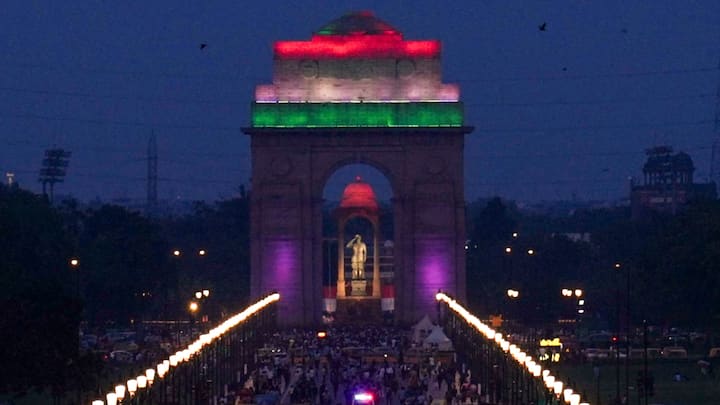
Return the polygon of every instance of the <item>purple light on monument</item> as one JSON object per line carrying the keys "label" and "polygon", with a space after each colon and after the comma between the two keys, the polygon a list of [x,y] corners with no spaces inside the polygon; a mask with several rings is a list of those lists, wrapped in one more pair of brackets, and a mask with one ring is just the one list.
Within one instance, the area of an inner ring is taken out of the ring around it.
{"label": "purple light on monument", "polygon": [[435,304],[435,294],[440,290],[447,292],[454,293],[452,276],[453,262],[451,241],[444,239],[427,237],[415,241],[416,257],[416,266],[417,272],[416,279],[417,303],[418,310],[424,313],[431,313]]}
{"label": "purple light on monument", "polygon": [[[302,285],[300,263],[300,255],[299,242],[294,240],[284,240],[266,240],[265,243],[263,262],[262,287],[263,291],[278,291],[284,298],[280,304],[285,303],[301,302],[302,298]],[[282,311],[291,316],[295,316],[293,308],[287,308],[287,311]]]}

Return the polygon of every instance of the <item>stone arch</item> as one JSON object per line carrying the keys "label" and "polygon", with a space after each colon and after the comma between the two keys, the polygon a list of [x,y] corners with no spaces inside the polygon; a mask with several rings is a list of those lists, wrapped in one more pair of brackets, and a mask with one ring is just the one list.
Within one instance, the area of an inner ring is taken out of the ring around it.
{"label": "stone arch", "polygon": [[324,190],[332,176],[339,170],[346,166],[357,164],[363,164],[371,167],[379,172],[383,175],[390,185],[393,198],[398,195],[398,185],[391,169],[381,161],[375,160],[361,154],[357,154],[352,156],[339,157],[335,163],[328,166],[322,171],[314,185],[313,190],[313,194],[322,197]]}
{"label": "stone arch", "polygon": [[464,300],[465,288],[463,144],[468,127],[453,128],[332,129],[326,128],[288,129],[245,128],[250,137],[253,168],[251,202],[251,290],[254,295],[260,295],[270,290],[278,290],[283,297],[279,307],[280,323],[287,325],[308,325],[320,323],[322,313],[322,242],[322,218],[323,190],[332,174],[345,165],[356,163],[366,164],[379,170],[390,183],[393,195],[392,203],[395,246],[396,317],[400,322],[412,322],[426,314],[432,315],[435,309],[434,295],[439,288]]}

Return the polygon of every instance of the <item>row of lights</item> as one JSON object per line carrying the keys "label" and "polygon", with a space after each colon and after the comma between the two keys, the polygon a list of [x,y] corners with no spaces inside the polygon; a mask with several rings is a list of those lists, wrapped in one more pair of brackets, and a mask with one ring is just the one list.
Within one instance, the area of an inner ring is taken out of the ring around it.
{"label": "row of lights", "polygon": [[586,402],[580,402],[581,396],[568,387],[563,388],[564,384],[551,375],[550,370],[545,369],[517,346],[504,339],[502,334],[497,332],[481,321],[474,315],[467,310],[455,300],[444,293],[440,292],[436,294],[436,300],[445,302],[451,309],[457,313],[490,341],[494,341],[504,352],[509,353],[520,365],[525,367],[531,375],[537,378],[542,377],[547,388],[552,391],[558,398],[562,397],[565,403],[572,405],[590,405]]}
{"label": "row of lights", "polygon": [[[510,254],[512,253],[513,249],[512,247],[508,246],[509,247],[505,247],[505,253]],[[528,249],[527,252],[527,254],[532,256],[533,255],[536,253],[534,249]]]}
{"label": "row of lights", "polygon": [[[210,294],[210,290],[206,289],[205,289],[201,291],[196,291],[194,295],[197,300],[203,299],[204,298],[208,298]],[[199,308],[199,304],[195,301],[191,301],[188,306],[188,308],[190,312],[195,313]]]}
{"label": "row of lights", "polygon": [[157,365],[156,369],[152,368],[147,369],[144,374],[128,380],[125,384],[119,384],[115,386],[114,391],[106,394],[106,401],[98,399],[92,401],[92,405],[117,405],[119,401],[125,398],[126,392],[132,398],[139,390],[149,388],[155,380],[155,377],[162,378],[167,374],[171,367],[176,367],[182,363],[188,361],[203,348],[222,336],[229,330],[255,313],[267,306],[279,300],[281,296],[277,293],[273,293],[243,310],[216,327],[212,329],[206,334],[202,335],[185,349],[177,352],[161,362]]}
{"label": "row of lights", "polygon": [[585,305],[585,300],[579,298],[584,295],[584,291],[581,289],[568,289],[567,288],[560,290],[563,297],[574,297],[578,298],[578,304],[579,308],[577,310],[577,314],[584,314],[585,310],[583,306]]}
{"label": "row of lights", "polygon": [[[207,253],[207,251],[203,249],[199,249],[197,253],[199,256],[205,256]],[[182,252],[179,250],[177,249],[172,252],[173,256],[177,257],[181,256]]]}
{"label": "row of lights", "polygon": [[574,296],[579,298],[579,297],[583,296],[584,293],[582,289],[574,289],[576,290],[568,289],[562,289],[561,292],[562,296],[568,297],[572,297],[574,294]]}
{"label": "row of lights", "polygon": [[508,289],[507,292],[507,296],[511,298],[518,298],[519,296],[519,291],[517,290],[512,289]]}

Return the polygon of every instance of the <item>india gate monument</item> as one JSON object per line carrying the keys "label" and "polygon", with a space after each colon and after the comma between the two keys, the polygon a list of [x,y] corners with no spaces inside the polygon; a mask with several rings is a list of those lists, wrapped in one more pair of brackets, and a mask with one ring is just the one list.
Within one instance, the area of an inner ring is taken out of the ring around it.
{"label": "india gate monument", "polygon": [[[443,83],[441,72],[441,43],[437,40],[405,40],[401,32],[368,12],[349,13],[320,28],[307,40],[285,40],[274,43],[272,83],[257,85],[252,106],[250,127],[242,129],[251,139],[252,171],[251,214],[251,292],[254,298],[273,290],[281,294],[277,318],[283,326],[317,325],[329,314],[337,313],[336,319],[370,320],[370,312],[392,312],[393,322],[408,323],[436,312],[435,294],[440,290],[465,300],[465,210],[463,164],[464,136],[473,130],[464,123],[464,110],[457,85]],[[391,279],[381,277],[379,253],[387,244],[381,234],[379,208],[371,187],[360,178],[350,179],[332,218],[338,228],[335,254],[327,255],[323,237],[323,193],[329,178],[342,167],[359,163],[375,168],[388,180],[392,193],[389,205],[393,230],[392,251],[393,273]],[[355,231],[346,226],[358,217],[370,224],[365,231]],[[329,267],[333,277],[324,279]]]}

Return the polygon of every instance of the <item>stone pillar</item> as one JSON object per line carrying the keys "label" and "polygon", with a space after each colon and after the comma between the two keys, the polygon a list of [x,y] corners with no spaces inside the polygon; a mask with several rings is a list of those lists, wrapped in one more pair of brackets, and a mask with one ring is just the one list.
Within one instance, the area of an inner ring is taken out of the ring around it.
{"label": "stone pillar", "polygon": [[345,281],[344,257],[345,249],[344,236],[345,222],[343,219],[339,225],[338,240],[338,267],[337,290],[337,298],[346,298]]}
{"label": "stone pillar", "polygon": [[373,279],[372,284],[373,298],[381,298],[381,285],[380,281],[379,258],[379,223],[376,219],[373,223],[373,231],[374,235],[373,242]]}

